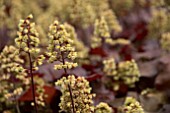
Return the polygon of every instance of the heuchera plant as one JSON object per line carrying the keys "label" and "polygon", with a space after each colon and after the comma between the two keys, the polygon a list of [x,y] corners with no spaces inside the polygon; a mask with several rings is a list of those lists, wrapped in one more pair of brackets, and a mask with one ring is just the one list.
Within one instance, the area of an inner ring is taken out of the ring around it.
{"label": "heuchera plant", "polygon": [[[140,87],[140,82],[145,82],[140,74],[137,62],[141,66],[145,62],[153,62],[159,64],[169,65],[164,58],[160,58],[163,56],[160,51],[167,52],[168,55],[170,42],[169,25],[170,21],[169,8],[169,4],[168,0],[121,0],[117,1],[113,0],[75,0],[71,2],[68,0],[57,1],[59,0],[50,0],[46,1],[38,0],[0,0],[0,29],[0,35],[2,34],[5,40],[0,43],[0,112],[4,112],[11,109],[20,113],[23,109],[19,110],[22,105],[25,107],[26,103],[20,105],[19,98],[29,90],[31,90],[32,96],[31,105],[35,108],[31,112],[38,112],[39,108],[39,105],[44,107],[43,110],[47,108],[48,106],[45,101],[47,91],[44,87],[44,85],[50,85],[55,89],[57,97],[61,100],[50,99],[60,106],[55,105],[55,108],[59,107],[61,109],[56,112],[73,113],[112,113],[116,111],[126,113],[143,113],[144,111],[141,105],[138,101],[131,97],[126,98],[123,106],[115,107],[112,102],[119,96],[121,97],[121,88],[127,95],[131,90],[138,95],[144,88]],[[150,78],[155,82],[149,84],[152,88],[156,83],[157,75],[166,74],[169,70],[164,71],[161,66],[155,66],[154,72],[157,73]],[[42,70],[45,71],[44,77],[41,78],[35,75],[40,73],[39,66],[42,65],[48,66],[48,70],[42,66]],[[15,41],[16,46],[8,46],[14,42],[9,39],[8,44],[5,39],[17,37]],[[46,72],[53,76],[51,81],[44,81],[48,75]],[[141,15],[135,14],[142,10],[142,17],[146,12],[147,18],[144,16],[140,21]],[[152,53],[154,48],[158,48],[159,53],[155,55]],[[30,13],[31,11],[36,16],[29,15],[26,19],[21,19]],[[49,63],[53,63],[54,64],[53,68],[49,67]],[[12,109],[15,104],[16,110]],[[146,35],[150,38],[145,39]],[[80,39],[85,40],[82,43]],[[147,55],[151,52],[152,55]],[[139,8],[139,10],[133,10]],[[36,26],[34,22],[38,24]],[[95,90],[99,90],[99,93]],[[54,22],[50,25],[53,20]],[[17,26],[19,20],[19,25]],[[101,102],[103,101],[108,103]]]}

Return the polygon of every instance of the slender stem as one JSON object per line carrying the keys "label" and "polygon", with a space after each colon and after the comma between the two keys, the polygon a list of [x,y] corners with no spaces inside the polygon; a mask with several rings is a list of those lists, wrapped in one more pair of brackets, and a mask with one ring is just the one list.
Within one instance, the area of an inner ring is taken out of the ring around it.
{"label": "slender stem", "polygon": [[[72,112],[75,113],[77,113],[75,111],[74,102],[73,98],[72,91],[70,84],[68,84],[69,91],[71,99],[72,107]],[[61,52],[62,62],[64,64],[65,64],[65,60],[64,57],[63,52]],[[65,75],[67,75],[67,71],[65,67],[64,69]]]}
{"label": "slender stem", "polygon": [[20,111],[19,104],[18,100],[16,100],[16,107],[17,113],[22,113]]}
{"label": "slender stem", "polygon": [[72,107],[73,113],[77,113],[75,111],[74,105],[74,102],[72,94],[72,90],[70,84],[68,84],[69,91],[71,99],[72,105]]}
{"label": "slender stem", "polygon": [[33,72],[32,61],[30,52],[28,52],[29,59],[30,69],[31,81],[32,93],[34,106],[35,112],[38,113],[37,110],[37,108],[35,96],[35,92],[34,81]]}

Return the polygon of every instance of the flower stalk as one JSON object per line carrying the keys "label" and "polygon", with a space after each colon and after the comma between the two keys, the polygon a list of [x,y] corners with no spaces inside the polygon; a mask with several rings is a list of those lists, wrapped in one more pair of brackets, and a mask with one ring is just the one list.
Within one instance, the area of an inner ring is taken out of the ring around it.
{"label": "flower stalk", "polygon": [[35,23],[31,22],[31,19],[33,19],[33,17],[34,16],[30,15],[24,20],[20,20],[20,22],[18,26],[19,28],[18,34],[18,38],[15,39],[16,44],[19,48],[19,49],[27,54],[29,59],[28,58],[29,62],[29,73],[31,77],[31,84],[33,100],[34,109],[36,113],[38,112],[37,110],[36,97],[35,92],[34,79],[33,74],[33,70],[38,68],[37,66],[40,64],[42,64],[42,60],[44,59],[37,59],[38,63],[37,64],[35,59],[36,59],[38,54],[40,51],[40,49],[38,47],[40,42],[39,40],[37,31],[35,27]]}
{"label": "flower stalk", "polygon": [[38,113],[37,110],[37,106],[35,96],[36,98],[35,93],[34,81],[33,72],[33,66],[31,56],[32,55],[28,52],[29,61],[30,69],[31,83],[32,91],[33,101],[35,109],[35,112]]}

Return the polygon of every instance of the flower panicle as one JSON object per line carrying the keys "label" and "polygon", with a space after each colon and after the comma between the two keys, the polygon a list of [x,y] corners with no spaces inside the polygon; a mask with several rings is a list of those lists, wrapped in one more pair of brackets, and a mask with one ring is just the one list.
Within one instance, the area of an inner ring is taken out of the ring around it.
{"label": "flower panicle", "polygon": [[22,50],[26,52],[28,52],[32,54],[37,54],[41,51],[40,50],[38,47],[40,42],[38,36],[39,35],[35,27],[35,23],[31,22],[32,18],[33,20],[33,15],[29,15],[26,19],[22,20],[21,18],[19,25],[18,24],[19,31],[17,32],[18,36],[15,40],[16,46],[20,48]]}
{"label": "flower panicle", "polygon": [[122,82],[130,87],[133,87],[136,81],[137,82],[139,80],[140,74],[137,63],[136,63],[134,59],[133,59],[129,61],[124,61],[117,63],[115,62],[114,58],[110,58],[103,61],[104,66],[103,71],[106,75],[106,76],[111,77],[112,77],[112,79],[116,82],[113,85],[113,89],[116,90],[120,89],[119,88],[119,84],[118,86],[117,82],[122,81]]}
{"label": "flower panicle", "polygon": [[141,105],[140,104],[135,98],[131,97],[126,97],[122,111],[126,113],[144,113],[144,111]]}
{"label": "flower panicle", "polygon": [[61,89],[62,95],[60,99],[61,101],[59,105],[61,110],[61,111],[70,112],[72,111],[72,107],[70,95],[69,90],[70,89],[66,86],[70,85],[72,92],[74,103],[74,105],[76,113],[93,113],[94,111],[93,101],[92,99],[95,95],[96,94],[91,94],[91,90],[92,90],[90,86],[89,87],[89,82],[83,77],[77,77],[77,79],[74,75],[70,75],[67,77],[63,77],[59,80],[56,83],[56,85],[61,87]]}
{"label": "flower panicle", "polygon": [[100,102],[95,108],[95,113],[113,113],[113,111],[111,107],[106,103],[102,102]]}
{"label": "flower panicle", "polygon": [[50,39],[49,40],[49,44],[47,48],[48,49],[47,56],[49,56],[48,62],[60,61],[60,63],[55,65],[54,68],[54,69],[58,70],[63,69],[70,69],[76,67],[77,67],[77,63],[71,62],[77,58],[77,52],[76,52],[74,47],[73,46],[73,40],[74,39],[70,38],[70,35],[66,30],[65,26],[62,24],[60,24],[57,20],[52,24],[50,25],[49,29],[49,33],[48,35]]}

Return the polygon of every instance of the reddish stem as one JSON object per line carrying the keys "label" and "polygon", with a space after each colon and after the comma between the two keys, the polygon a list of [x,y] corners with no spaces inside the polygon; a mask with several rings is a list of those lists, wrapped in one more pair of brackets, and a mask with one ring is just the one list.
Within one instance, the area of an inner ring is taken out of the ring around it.
{"label": "reddish stem", "polygon": [[35,92],[34,81],[33,72],[32,61],[30,52],[28,52],[29,59],[30,69],[31,81],[32,93],[34,106],[35,112],[38,113],[37,110],[37,106],[35,96]]}
{"label": "reddish stem", "polygon": [[[70,84],[68,84],[69,91],[71,99],[72,107],[72,112],[75,113],[76,113],[75,110],[74,106],[74,102],[73,98],[72,91]],[[61,52],[62,61],[63,65],[65,65],[65,61],[63,52]],[[65,67],[64,69],[65,75],[67,75],[67,71]]]}

